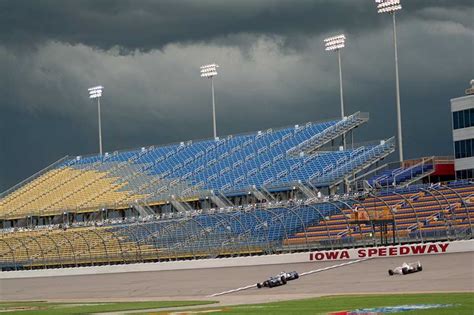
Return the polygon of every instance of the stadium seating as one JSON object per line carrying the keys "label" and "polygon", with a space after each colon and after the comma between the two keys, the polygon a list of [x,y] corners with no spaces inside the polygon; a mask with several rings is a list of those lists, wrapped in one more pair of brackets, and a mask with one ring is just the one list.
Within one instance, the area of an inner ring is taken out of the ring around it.
{"label": "stadium seating", "polygon": [[369,146],[363,146],[353,149],[330,151],[314,151],[330,140],[366,121],[366,117],[359,112],[342,120],[313,123],[274,130],[270,129],[253,133],[231,136],[220,139],[182,142],[177,144],[120,152],[107,153],[102,156],[91,156],[68,159],[16,189],[0,198],[0,216],[5,219],[15,219],[30,216],[41,216],[56,215],[65,212],[85,212],[98,210],[102,208],[117,209],[130,207],[137,200],[144,200],[148,203],[157,203],[169,199],[172,194],[181,198],[201,195],[200,192],[212,190],[226,194],[235,191],[245,190],[249,187],[289,187],[296,181],[309,182],[316,177],[324,179],[324,185],[330,185],[382,158],[394,150],[393,139]]}
{"label": "stadium seating", "polygon": [[46,266],[72,266],[108,263],[121,263],[129,261],[150,261],[186,258],[211,257],[261,253],[280,245],[282,240],[329,215],[337,210],[332,204],[320,204],[309,206],[260,208],[231,211],[211,211],[204,213],[197,211],[185,214],[181,217],[177,214],[171,219],[166,217],[148,222],[123,223],[104,226],[76,227],[19,231],[2,235],[0,246],[0,267],[16,266],[18,268],[40,268]]}
{"label": "stadium seating", "polygon": [[15,266],[22,269],[26,268],[57,267],[100,264],[123,263],[130,261],[141,261],[141,255],[148,255],[152,252],[156,254],[156,248],[131,242],[123,241],[106,227],[89,227],[87,228],[55,229],[28,230],[5,234],[1,237],[0,248],[0,266]]}
{"label": "stadium seating", "polygon": [[360,147],[350,153],[348,157],[338,160],[335,166],[328,171],[317,178],[314,184],[318,187],[322,187],[327,186],[333,183],[340,182],[347,175],[358,171],[371,165],[375,162],[393,152],[394,144],[394,138],[391,138],[386,141],[381,141],[380,145],[364,147]]}
{"label": "stadium seating", "polygon": [[227,251],[237,254],[259,251],[270,248],[272,244],[281,244],[282,240],[313,223],[321,220],[322,216],[327,216],[338,210],[331,204],[320,204],[311,206],[304,206],[292,208],[281,208],[281,207],[253,209],[246,211],[241,210],[226,212],[195,213],[181,219],[175,220],[146,223],[142,226],[135,226],[130,229],[130,225],[116,227],[114,231],[122,235],[126,235],[130,241],[137,235],[141,242],[158,247],[163,252],[168,251],[175,254],[178,252],[189,255],[189,253],[215,256],[222,255],[223,248]]}
{"label": "stadium seating", "polygon": [[[106,187],[114,186],[120,188],[126,184],[114,185],[117,177],[108,176],[108,173],[90,169],[76,169],[72,167],[61,167],[61,168],[50,171],[11,194],[5,198],[0,200],[0,205],[1,213],[11,218],[23,218],[28,215],[43,216],[60,213],[66,210],[74,210],[78,209],[87,210],[88,207],[94,207],[98,208],[103,205],[109,205],[114,204],[116,200],[125,200],[130,201],[142,198],[144,196],[129,193],[124,191],[108,189],[103,193],[99,194]],[[93,199],[94,203],[86,202]]]}
{"label": "stadium seating", "polygon": [[[352,224],[355,208],[360,219],[377,219],[387,214],[393,216],[396,226],[396,242],[405,242],[463,238],[471,235],[474,216],[474,183],[455,183],[451,185],[422,185],[415,187],[378,192],[360,199],[357,195],[348,195],[328,200],[301,200],[242,206],[236,208],[199,210],[177,213],[163,214],[158,218],[141,218],[130,221],[117,219],[107,222],[97,222],[86,225],[59,227],[46,226],[31,230],[23,229],[3,233],[0,239],[0,267],[5,270],[89,265],[202,258],[271,253],[290,250],[362,245],[368,241],[372,244],[382,235],[368,223]],[[385,236],[392,237],[390,230]]]}
{"label": "stadium seating", "polygon": [[396,186],[401,184],[412,178],[417,178],[417,176],[421,175],[433,170],[434,167],[433,164],[426,164],[422,165],[417,165],[405,168],[402,167],[394,169],[389,169],[368,180],[372,186],[377,185],[377,184],[381,186]]}
{"label": "stadium seating", "polygon": [[[380,232],[368,224],[355,225],[350,223],[356,208],[358,213],[367,212],[368,219],[374,216],[374,211],[388,210],[395,220],[396,228],[396,236],[400,241],[409,240],[419,240],[453,238],[470,235],[472,227],[471,223],[474,218],[474,185],[468,183],[460,186],[418,186],[405,191],[393,190],[367,198],[362,201],[353,200],[348,206],[342,209],[343,213],[335,214],[313,226],[307,228],[307,232],[298,232],[284,243],[288,245],[302,244],[310,241],[323,244],[331,242],[350,243],[358,240],[380,238]],[[391,238],[393,233],[389,230],[387,237]]]}

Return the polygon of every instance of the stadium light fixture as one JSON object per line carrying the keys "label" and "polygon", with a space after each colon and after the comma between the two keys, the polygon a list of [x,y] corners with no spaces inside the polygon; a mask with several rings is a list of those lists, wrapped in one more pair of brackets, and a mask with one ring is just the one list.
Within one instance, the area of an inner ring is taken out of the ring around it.
{"label": "stadium light fixture", "polygon": [[103,86],[96,86],[88,89],[90,99],[97,99],[98,111],[98,119],[99,139],[99,145],[100,155],[102,156],[103,151],[102,144],[102,140],[101,119],[101,114],[100,99],[102,95]]}
{"label": "stadium light fixture", "polygon": [[378,13],[394,13],[394,12],[402,9],[401,5],[400,0],[375,0],[376,4],[377,2],[377,7]]}
{"label": "stadium light fixture", "polygon": [[215,105],[214,82],[213,78],[218,74],[216,69],[220,66],[219,65],[212,63],[214,64],[210,64],[202,66],[200,68],[201,77],[203,78],[207,78],[211,80],[212,105],[213,128],[213,136],[215,140],[217,136],[216,123],[216,114]]}
{"label": "stadium light fixture", "polygon": [[[337,52],[338,57],[339,73],[340,98],[341,112],[341,117],[343,120],[345,115],[344,108],[343,86],[342,81],[342,72],[341,53],[341,49],[345,47],[346,38],[344,34],[339,35],[327,38],[324,41],[325,46],[325,50],[329,52]],[[345,149],[346,143],[345,135],[343,135],[343,145]]]}
{"label": "stadium light fixture", "polygon": [[402,131],[401,116],[400,93],[399,75],[398,56],[397,38],[396,23],[396,12],[402,9],[402,6],[400,0],[375,0],[377,7],[377,11],[379,14],[383,14],[387,13],[392,14],[393,26],[393,38],[394,46],[395,64],[396,86],[396,95],[397,117],[398,146],[399,152],[399,159],[401,163],[403,160],[403,148]]}

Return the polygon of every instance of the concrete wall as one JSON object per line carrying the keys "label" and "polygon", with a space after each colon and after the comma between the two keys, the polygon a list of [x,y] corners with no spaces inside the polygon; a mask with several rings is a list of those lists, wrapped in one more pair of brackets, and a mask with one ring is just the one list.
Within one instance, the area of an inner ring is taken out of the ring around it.
{"label": "concrete wall", "polygon": [[443,242],[394,246],[326,251],[273,255],[211,259],[192,260],[172,262],[146,263],[123,265],[65,268],[57,269],[16,271],[0,272],[0,279],[61,276],[84,275],[112,273],[157,271],[197,269],[250,266],[261,265],[284,264],[298,263],[316,261],[327,261],[350,260],[368,258],[410,256],[425,254],[440,254],[462,252],[470,252],[474,251],[474,240]]}

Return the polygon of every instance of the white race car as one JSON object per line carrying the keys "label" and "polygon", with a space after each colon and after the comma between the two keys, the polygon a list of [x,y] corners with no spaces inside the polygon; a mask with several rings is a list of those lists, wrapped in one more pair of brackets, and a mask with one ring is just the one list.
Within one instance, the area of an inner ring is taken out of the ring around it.
{"label": "white race car", "polygon": [[389,269],[388,273],[391,276],[396,274],[400,275],[404,275],[412,273],[419,272],[423,270],[421,263],[418,261],[419,262],[407,263],[405,262],[400,266],[393,269]]}
{"label": "white race car", "polygon": [[280,273],[275,277],[284,277],[287,281],[291,280],[295,280],[299,278],[299,274],[295,271],[287,272],[284,271]]}

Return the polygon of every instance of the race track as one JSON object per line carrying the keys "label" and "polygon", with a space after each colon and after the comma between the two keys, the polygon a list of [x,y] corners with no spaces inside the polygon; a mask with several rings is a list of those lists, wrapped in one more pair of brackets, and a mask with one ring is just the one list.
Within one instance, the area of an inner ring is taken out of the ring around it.
{"label": "race track", "polygon": [[[215,297],[209,295],[246,286],[264,280],[268,276],[278,273],[283,270],[290,271],[295,270],[301,273],[342,263],[340,262],[321,262],[278,265],[188,270],[147,272],[35,278],[9,279],[0,280],[0,299],[5,300],[157,300],[201,299],[218,300],[225,303],[249,303],[336,294],[430,292],[474,291],[474,252],[397,258],[380,258],[363,261],[317,273],[307,275],[280,287],[269,289],[258,289],[254,287],[247,290]],[[423,272],[402,276],[389,277],[387,270],[401,264],[404,260],[411,261],[421,260],[424,268]]]}

